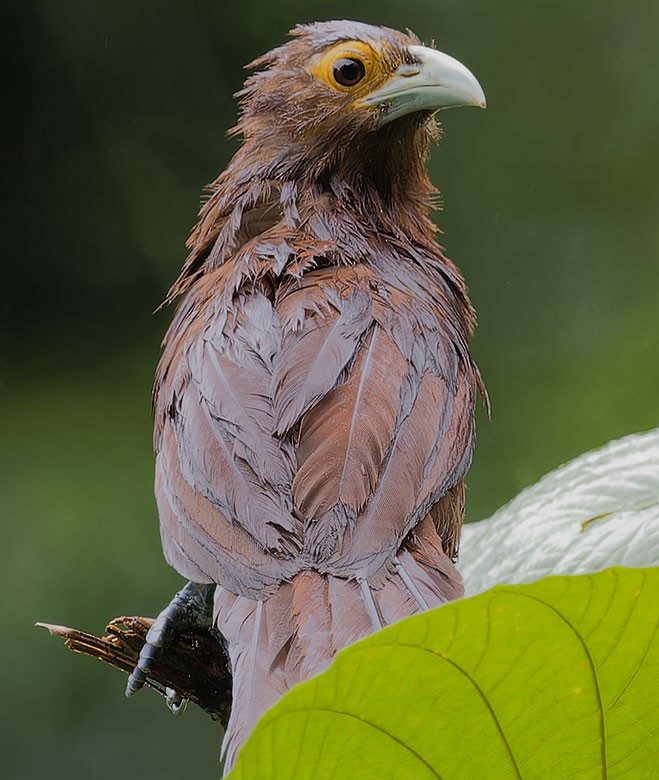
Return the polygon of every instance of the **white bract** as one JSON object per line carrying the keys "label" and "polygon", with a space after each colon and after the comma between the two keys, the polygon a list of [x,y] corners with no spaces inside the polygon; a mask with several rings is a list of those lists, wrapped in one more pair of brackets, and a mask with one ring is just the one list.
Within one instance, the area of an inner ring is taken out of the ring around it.
{"label": "white bract", "polygon": [[467,597],[483,591],[497,584],[530,582],[549,575],[578,574],[594,572],[610,566],[646,567],[659,565],[659,428],[646,433],[631,435],[609,443],[601,449],[582,455],[545,476],[536,484],[526,489],[487,519],[464,526],[458,567],[463,575]]}

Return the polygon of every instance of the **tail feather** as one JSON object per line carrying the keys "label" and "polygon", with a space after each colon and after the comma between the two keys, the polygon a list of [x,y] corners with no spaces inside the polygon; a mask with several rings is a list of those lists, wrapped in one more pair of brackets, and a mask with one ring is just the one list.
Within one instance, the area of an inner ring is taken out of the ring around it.
{"label": "tail feather", "polygon": [[[232,594],[218,586],[215,598],[215,618],[218,629],[227,640],[233,673],[233,707],[222,750],[227,773],[233,766],[238,752],[261,715],[291,687],[325,670],[339,650],[372,633],[380,621],[386,625],[462,595],[460,576],[443,551],[431,520],[420,523],[414,538],[397,556],[393,571],[379,588],[353,580],[342,579],[314,571],[301,572],[265,601],[257,601]],[[379,619],[376,623],[373,618],[374,609]]]}
{"label": "tail feather", "polygon": [[289,632],[291,637],[290,650],[284,664],[286,678],[293,684],[315,675],[326,666],[327,649],[320,646],[318,637],[331,637],[333,633],[332,619],[327,578],[321,576],[314,572],[297,575],[292,582],[282,586],[287,591],[291,604],[289,620]]}
{"label": "tail feather", "polygon": [[367,580],[363,579],[359,579],[358,582],[362,598],[362,601],[367,610],[373,631],[376,631],[382,628],[384,624],[374,597],[372,589]]}
{"label": "tail feather", "polygon": [[329,640],[330,661],[340,650],[362,637],[367,635],[373,631],[372,622],[367,608],[363,601],[359,585],[356,580],[347,580],[334,577],[327,577],[328,599],[332,622],[332,630]]}
{"label": "tail feather", "polygon": [[405,565],[406,562],[396,555],[394,566],[396,570],[407,590],[415,600],[420,610],[426,610],[430,608],[430,605],[408,571]]}
{"label": "tail feather", "polygon": [[277,636],[270,636],[267,627],[267,602],[257,601],[233,594],[218,586],[215,595],[215,622],[227,641],[231,664],[233,680],[232,709],[222,748],[222,758],[225,762],[226,772],[232,766],[236,752],[246,739],[259,717],[289,689],[283,675],[276,669],[270,669],[272,658],[280,654],[281,647],[277,648]]}

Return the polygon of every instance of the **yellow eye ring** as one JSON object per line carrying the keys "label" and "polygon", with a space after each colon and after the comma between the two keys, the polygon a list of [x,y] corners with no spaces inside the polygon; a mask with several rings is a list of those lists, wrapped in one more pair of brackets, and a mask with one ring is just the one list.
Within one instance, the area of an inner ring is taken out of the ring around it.
{"label": "yellow eye ring", "polygon": [[358,90],[362,87],[373,82],[381,72],[380,60],[376,53],[371,46],[361,41],[345,41],[329,48],[312,61],[309,72],[315,77],[333,90],[346,93]]}

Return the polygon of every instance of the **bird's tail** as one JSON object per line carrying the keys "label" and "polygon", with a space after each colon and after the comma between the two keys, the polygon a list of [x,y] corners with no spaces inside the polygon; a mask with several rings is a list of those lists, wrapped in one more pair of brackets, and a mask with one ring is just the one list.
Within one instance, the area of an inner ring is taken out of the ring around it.
{"label": "bird's tail", "polygon": [[343,579],[313,571],[303,571],[281,586],[274,595],[263,601],[257,601],[232,594],[218,586],[215,599],[216,625],[228,643],[233,675],[233,696],[232,711],[222,749],[226,773],[234,766],[238,751],[262,714],[293,686],[325,670],[339,650],[384,626],[462,595],[461,579],[452,563],[441,549],[431,548],[418,536],[417,543],[401,551],[394,560],[394,570],[378,590],[364,581]]}

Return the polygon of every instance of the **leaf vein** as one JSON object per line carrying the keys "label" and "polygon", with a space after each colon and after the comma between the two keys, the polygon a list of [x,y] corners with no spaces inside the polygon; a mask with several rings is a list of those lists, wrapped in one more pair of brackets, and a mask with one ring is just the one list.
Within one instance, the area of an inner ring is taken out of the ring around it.
{"label": "leaf vein", "polygon": [[395,742],[412,755],[427,768],[430,773],[438,780],[443,780],[442,776],[436,770],[423,756],[390,731],[368,719],[352,713],[330,707],[314,706],[306,708],[290,709],[270,721],[270,724],[296,713],[306,714],[308,715],[313,712],[324,712],[336,715],[341,715],[352,719],[370,726]]}
{"label": "leaf vein", "polygon": [[[496,590],[501,593],[507,593],[517,597],[526,598],[544,606],[558,616],[561,621],[571,630],[578,640],[582,647],[591,670],[596,697],[598,704],[598,714],[600,737],[601,777],[605,780],[608,776],[606,761],[606,740],[604,718],[604,711],[600,687],[596,669],[589,649],[584,639],[577,629],[572,624],[557,608],[538,597],[527,592],[516,591],[503,587]],[[617,581],[614,590],[617,589]]]}
{"label": "leaf vein", "polygon": [[454,661],[446,656],[429,648],[411,644],[398,642],[394,644],[384,643],[377,647],[385,647],[396,648],[405,647],[426,652],[447,663],[452,666],[470,682],[482,700],[494,723],[504,745],[516,774],[518,780],[522,780],[520,769],[511,747],[506,737],[498,717],[484,692],[475,679],[471,676],[469,672]]}

